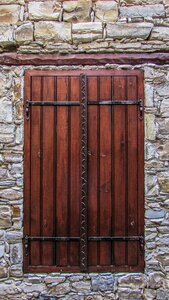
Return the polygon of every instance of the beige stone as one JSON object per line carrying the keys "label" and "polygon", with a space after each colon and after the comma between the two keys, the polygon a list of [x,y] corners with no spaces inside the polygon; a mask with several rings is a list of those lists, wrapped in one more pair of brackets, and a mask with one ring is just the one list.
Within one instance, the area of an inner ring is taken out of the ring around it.
{"label": "beige stone", "polygon": [[94,20],[98,21],[97,20],[105,22],[113,22],[117,21],[118,17],[118,9],[117,2],[115,1],[97,1],[96,4],[95,8],[96,12],[96,19]]}
{"label": "beige stone", "polygon": [[26,23],[28,24],[24,24],[18,27],[15,32],[15,40],[18,42],[24,42],[33,41],[33,24],[31,23]]}
{"label": "beige stone", "polygon": [[102,37],[102,23],[100,22],[91,22],[87,23],[81,23],[73,24],[72,28],[73,40],[75,42],[89,42],[97,39],[101,39]]}
{"label": "beige stone", "polygon": [[76,22],[78,21],[83,22],[90,21],[90,17],[89,15],[90,9],[92,5],[91,2],[91,0],[79,0],[77,1],[63,1],[64,17],[64,21],[72,21]]}
{"label": "beige stone", "polygon": [[21,10],[20,5],[1,5],[0,8],[0,24],[16,24],[20,19],[20,14]]}
{"label": "beige stone", "polygon": [[61,23],[54,22],[50,21],[46,21],[46,22],[41,21],[35,24],[35,39],[38,40],[51,40],[56,42],[65,41],[70,42],[71,40],[71,24],[61,22]]}
{"label": "beige stone", "polygon": [[169,142],[167,141],[165,141],[165,143],[161,145],[160,146],[158,150],[160,157],[161,160],[164,160],[169,161]]}
{"label": "beige stone", "polygon": [[11,210],[9,206],[0,206],[0,226],[1,230],[3,228],[10,228],[12,225],[12,221],[11,217],[12,215]]}
{"label": "beige stone", "polygon": [[14,43],[14,32],[12,27],[10,26],[0,26],[0,46],[5,46],[10,45]]}
{"label": "beige stone", "polygon": [[163,5],[158,5],[154,4],[156,5],[137,6],[125,7],[121,7],[120,10],[120,17],[134,18],[141,17],[145,18],[150,17],[163,17],[165,16],[165,12],[164,7]]}
{"label": "beige stone", "polygon": [[140,23],[122,24],[118,24],[108,23],[107,26],[107,37],[110,38],[118,39],[127,38],[138,38],[147,39],[150,34],[151,31],[153,26],[152,23]]}
{"label": "beige stone", "polygon": [[155,118],[155,116],[151,114],[146,114],[145,119],[145,137],[149,140],[155,140],[156,136]]}
{"label": "beige stone", "polygon": [[32,20],[58,20],[59,18],[59,13],[60,15],[61,6],[59,2],[56,7],[55,2],[56,1],[52,1],[38,2],[33,1],[28,4],[29,14],[29,19]]}
{"label": "beige stone", "polygon": [[24,5],[25,4],[25,0],[0,0],[0,4],[19,4]]}
{"label": "beige stone", "polygon": [[[121,4],[125,4],[129,6],[130,5],[148,5],[149,3],[149,5],[153,4],[151,5],[158,4],[163,4],[163,0],[121,0],[121,2],[120,0]],[[164,0],[167,1],[169,0]]]}
{"label": "beige stone", "polygon": [[158,181],[160,186],[161,191],[167,193],[169,193],[169,174],[164,172],[163,175],[158,177]]}

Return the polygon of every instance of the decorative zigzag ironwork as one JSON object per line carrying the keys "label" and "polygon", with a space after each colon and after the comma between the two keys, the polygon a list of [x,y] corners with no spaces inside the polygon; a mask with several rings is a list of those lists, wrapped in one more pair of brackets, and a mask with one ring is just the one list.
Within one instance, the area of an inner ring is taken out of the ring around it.
{"label": "decorative zigzag ironwork", "polygon": [[81,92],[81,223],[80,244],[80,261],[81,271],[85,272],[86,270],[87,272],[87,79],[85,74],[81,74],[80,76]]}

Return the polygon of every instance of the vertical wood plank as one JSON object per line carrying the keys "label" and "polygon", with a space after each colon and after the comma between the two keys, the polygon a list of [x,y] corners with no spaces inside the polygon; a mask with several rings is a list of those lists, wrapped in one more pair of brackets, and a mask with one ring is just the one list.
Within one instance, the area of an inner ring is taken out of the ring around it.
{"label": "vertical wood plank", "polygon": [[[126,126],[128,126],[128,162],[127,160],[128,166],[128,182],[127,186],[128,192],[128,214],[127,221],[128,225],[127,227],[129,236],[133,236],[138,235],[138,192],[137,194],[138,188],[138,159],[139,161],[138,152],[138,145],[137,141],[138,133],[138,126],[137,124],[138,120],[138,116],[137,112],[138,108],[136,105],[129,106],[128,107],[127,123]],[[135,240],[134,242],[128,242],[128,265],[132,266],[137,265],[138,261],[138,244]],[[127,96],[128,100],[133,100],[137,99],[137,78],[132,76],[127,78]]]}
{"label": "vertical wood plank", "polygon": [[[69,110],[71,114],[70,119],[70,146],[68,151],[70,151],[70,179],[69,177],[70,183],[70,193],[69,216],[69,230],[70,236],[76,237],[80,237],[80,205],[79,201],[80,197],[80,190],[79,186],[80,182],[80,107],[76,107],[72,106]],[[80,101],[80,77],[73,77],[69,79],[70,81],[70,101]],[[69,249],[69,259],[70,265],[75,266],[79,265],[80,261],[79,260],[79,252],[80,250],[78,241],[74,241],[69,243],[70,244]]]}
{"label": "vertical wood plank", "polygon": [[[31,108],[31,189],[30,187],[31,195],[31,236],[40,236],[41,231],[40,208],[41,207],[40,202],[40,123],[41,125],[40,118],[40,107],[36,106]],[[40,243],[41,242],[35,241],[31,243],[31,265],[40,265],[40,258],[41,254]],[[32,101],[40,101],[41,97],[41,77],[32,77],[32,87],[31,85],[32,93]]]}
{"label": "vertical wood plank", "polygon": [[[114,169],[114,208],[115,212],[114,217],[114,236],[125,236],[126,230],[125,231],[126,225],[126,133],[125,129],[126,121],[126,109],[124,105],[117,105],[114,109]],[[114,77],[114,98],[118,100],[124,100],[126,97],[126,82],[125,77]],[[126,251],[125,242],[120,241],[114,243],[114,257],[116,266],[125,265],[126,261],[125,259]]]}
{"label": "vertical wood plank", "polygon": [[[57,201],[56,205],[57,207],[57,227],[56,231],[58,236],[62,237],[66,237],[68,233],[68,228],[69,224],[68,217],[68,179],[69,181],[68,174],[68,150],[69,152],[68,145],[68,107],[62,106],[58,106],[57,109],[57,180],[56,197]],[[58,101],[68,101],[68,77],[57,77],[57,97]],[[67,242],[59,242],[57,249],[57,257],[56,261],[58,266],[66,266],[68,261],[67,256]]]}
{"label": "vertical wood plank", "polygon": [[[111,175],[111,118],[111,106],[100,106],[100,211],[97,212],[100,214],[100,236],[110,236],[111,234]],[[100,242],[100,265],[111,265],[111,245],[110,241]],[[100,100],[111,100],[111,77],[105,76],[107,77],[100,77]]]}
{"label": "vertical wood plank", "polygon": [[[49,237],[53,235],[53,188],[54,190],[53,181],[54,183],[53,177],[54,173],[53,154],[54,129],[54,107],[43,107],[43,118],[42,149],[42,154],[41,152],[43,162],[42,165],[42,211],[41,215],[42,219],[42,235],[45,236],[49,236]],[[43,101],[54,101],[54,77],[43,77]],[[53,265],[53,242],[43,242],[42,251],[43,256],[42,257],[42,265]]]}
{"label": "vertical wood plank", "polygon": [[[97,202],[99,196],[97,191],[98,187],[98,175],[97,177],[98,170],[97,165],[98,167],[98,143],[97,130],[98,124],[97,115],[98,107],[94,105],[88,105],[88,236],[98,236],[98,225],[97,227],[98,222],[97,209],[98,209]],[[88,93],[88,101],[97,100],[98,96],[97,77],[88,77],[87,89]],[[98,253],[97,248],[98,242],[88,241],[88,264],[91,266],[96,266],[98,262],[97,263],[97,259]]]}

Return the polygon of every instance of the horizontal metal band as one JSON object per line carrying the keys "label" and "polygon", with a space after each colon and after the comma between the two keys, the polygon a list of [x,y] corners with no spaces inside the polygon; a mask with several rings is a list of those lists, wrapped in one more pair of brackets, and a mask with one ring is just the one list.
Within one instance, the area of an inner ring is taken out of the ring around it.
{"label": "horizontal metal band", "polygon": [[[88,241],[140,241],[144,239],[144,237],[142,236],[111,236],[113,237],[107,236],[100,236],[96,237],[92,236],[94,237],[87,237]],[[25,236],[25,238],[23,239],[30,241],[74,241],[80,241],[80,237],[45,237]]]}
{"label": "horizontal metal band", "polygon": [[[27,106],[80,106],[80,102],[74,101],[29,101],[28,99],[27,104]],[[86,104],[90,105],[140,105],[140,101],[134,100],[110,100],[106,101],[104,100],[96,101],[98,100],[94,100],[86,102],[88,103]]]}

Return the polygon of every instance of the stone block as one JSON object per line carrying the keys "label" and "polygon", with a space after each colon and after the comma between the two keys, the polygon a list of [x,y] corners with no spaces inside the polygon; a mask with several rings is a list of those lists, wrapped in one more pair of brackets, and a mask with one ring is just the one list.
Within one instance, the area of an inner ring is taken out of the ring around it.
{"label": "stone block", "polygon": [[145,86],[144,84],[145,90],[145,106],[149,107],[153,107],[154,105],[154,86],[152,84],[148,83],[145,82]]}
{"label": "stone block", "polygon": [[32,1],[34,2],[29,2],[28,7],[29,15],[29,19],[32,20],[59,20],[59,17],[61,8],[61,4],[58,2],[55,3],[54,1],[44,1],[46,2],[38,1],[39,2]]}
{"label": "stone block", "polygon": [[158,178],[158,181],[160,186],[160,190],[165,193],[169,193],[169,174],[164,172],[162,176],[161,174]]}
{"label": "stone block", "polygon": [[25,4],[25,0],[0,0],[0,4],[19,4],[24,5]]}
{"label": "stone block", "polygon": [[24,276],[23,275],[23,273],[22,268],[23,268],[21,264],[16,264],[18,265],[12,265],[10,268],[9,272],[11,277],[16,277],[16,278]]}
{"label": "stone block", "polygon": [[1,5],[0,8],[0,22],[1,26],[3,24],[16,24],[20,19],[21,8],[20,5]]}
{"label": "stone block", "polygon": [[145,180],[145,193],[147,196],[151,196],[155,195],[154,196],[158,194],[158,187],[157,176],[155,175],[147,175],[146,173]]}
{"label": "stone block", "polygon": [[5,162],[10,163],[18,163],[23,161],[23,158],[21,154],[10,152],[6,152],[4,155]]}
{"label": "stone block", "polygon": [[33,24],[31,23],[27,23],[25,24],[24,24],[18,27],[15,32],[15,40],[20,43],[33,41]]}
{"label": "stone block", "polygon": [[[6,278],[8,275],[8,268],[5,260],[3,259],[1,259],[0,262],[0,278]],[[1,294],[1,288],[0,290],[0,296]]]}
{"label": "stone block", "polygon": [[107,26],[107,37],[110,38],[116,39],[131,38],[138,38],[147,39],[150,34],[151,31],[153,26],[151,23],[139,23],[121,24],[120,23],[118,24],[108,23]]}
{"label": "stone block", "polygon": [[76,42],[87,42],[102,38],[102,23],[100,22],[90,22],[88,23],[80,23],[74,24],[72,25],[72,29],[73,41]]}
{"label": "stone block", "polygon": [[3,256],[4,257],[5,252],[5,248],[4,244],[0,244],[0,260]]}
{"label": "stone block", "polygon": [[87,282],[83,281],[79,281],[81,282],[76,282],[72,283],[72,287],[78,292],[89,292],[91,289],[91,285],[89,281],[88,282],[86,281]]}
{"label": "stone block", "polygon": [[0,142],[5,143],[9,143],[13,141],[14,139],[14,132],[15,126],[13,125],[9,125],[8,123],[8,125],[1,123],[0,124]]}
{"label": "stone block", "polygon": [[163,135],[168,135],[169,133],[169,118],[160,118],[162,119],[158,120],[159,129],[158,132]]}
{"label": "stone block", "polygon": [[0,226],[1,230],[3,227],[4,229],[9,228],[12,226],[12,214],[11,210],[9,206],[0,206]]}
{"label": "stone block", "polygon": [[64,13],[63,17],[64,21],[71,22],[86,22],[90,21],[90,18],[89,13],[92,3],[91,5],[91,0],[80,0],[76,1],[63,1],[63,5]]}
{"label": "stone block", "polygon": [[164,218],[165,214],[165,211],[163,209],[159,210],[147,209],[145,213],[145,217],[148,219],[159,219]]}
{"label": "stone block", "polygon": [[17,265],[16,264],[22,263],[22,244],[11,244],[10,247],[10,258],[11,264]]}
{"label": "stone block", "polygon": [[59,42],[70,42],[71,40],[71,24],[61,22],[61,23],[54,22],[50,21],[41,21],[35,24],[35,39],[39,41],[40,40]]}
{"label": "stone block", "polygon": [[2,74],[0,74],[0,97],[1,97],[5,96],[6,92],[6,79],[4,75]]}
{"label": "stone block", "polygon": [[120,17],[135,18],[140,18],[138,17],[146,18],[158,17],[157,18],[165,17],[165,13],[164,6],[162,5],[158,5],[154,4],[156,5],[152,5],[140,6],[140,5],[128,7],[120,7]]}
{"label": "stone block", "polygon": [[100,275],[93,276],[92,275],[91,280],[92,291],[99,291],[103,292],[108,291],[112,291],[114,288],[114,278],[112,274],[102,275],[102,274]]}
{"label": "stone block", "polygon": [[2,199],[14,201],[21,199],[22,199],[23,195],[22,192],[12,189],[3,189],[5,190],[1,190],[0,193],[0,199]]}
{"label": "stone block", "polygon": [[4,100],[1,100],[0,103],[1,108],[0,113],[0,122],[5,123],[11,123],[12,121],[12,103],[8,101]]}
{"label": "stone block", "polygon": [[0,44],[3,48],[4,47],[8,45],[10,45],[14,43],[14,31],[12,27],[10,26],[0,26]]}
{"label": "stone block", "polygon": [[70,287],[69,283],[63,283],[59,284],[50,288],[50,294],[53,296],[57,296],[55,295],[59,296],[64,295],[70,292],[71,290],[71,285]]}
{"label": "stone block", "polygon": [[169,27],[161,26],[155,26],[152,31],[150,38],[150,40],[169,40]]}
{"label": "stone block", "polygon": [[118,9],[117,2],[115,1],[97,1],[95,5],[95,21],[110,22],[116,22],[118,18]]}
{"label": "stone block", "polygon": [[151,114],[146,114],[145,119],[145,136],[148,140],[152,140],[152,141],[156,139],[156,133],[155,120],[155,116]]}
{"label": "stone block", "polygon": [[160,160],[169,161],[169,142],[167,141],[165,141],[165,143],[161,145],[160,146],[158,150],[159,156],[160,156]]}

